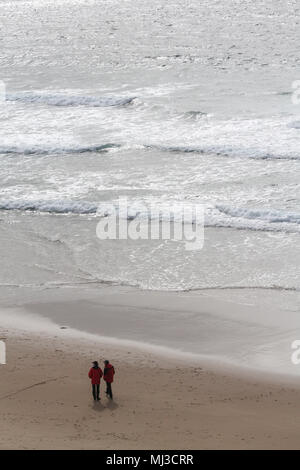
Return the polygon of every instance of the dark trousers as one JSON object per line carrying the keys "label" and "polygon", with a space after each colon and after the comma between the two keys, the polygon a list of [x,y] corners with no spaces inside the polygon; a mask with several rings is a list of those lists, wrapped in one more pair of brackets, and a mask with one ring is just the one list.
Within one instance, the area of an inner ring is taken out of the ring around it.
{"label": "dark trousers", "polygon": [[94,400],[100,400],[100,384],[93,384],[92,387],[92,392]]}
{"label": "dark trousers", "polygon": [[113,398],[112,391],[111,383],[107,382],[106,383],[106,393],[111,399]]}

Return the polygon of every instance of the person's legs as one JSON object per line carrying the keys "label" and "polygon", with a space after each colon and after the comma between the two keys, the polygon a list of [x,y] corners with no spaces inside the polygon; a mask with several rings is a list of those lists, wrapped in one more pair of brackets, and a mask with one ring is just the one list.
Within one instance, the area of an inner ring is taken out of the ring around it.
{"label": "person's legs", "polygon": [[92,390],[93,398],[96,402],[97,397],[96,392],[96,385],[94,384],[92,384]]}
{"label": "person's legs", "polygon": [[106,385],[107,383],[107,388],[106,393],[112,400],[112,390],[111,383],[108,383],[107,381]]}
{"label": "person's legs", "polygon": [[100,384],[97,384],[97,401],[100,401]]}

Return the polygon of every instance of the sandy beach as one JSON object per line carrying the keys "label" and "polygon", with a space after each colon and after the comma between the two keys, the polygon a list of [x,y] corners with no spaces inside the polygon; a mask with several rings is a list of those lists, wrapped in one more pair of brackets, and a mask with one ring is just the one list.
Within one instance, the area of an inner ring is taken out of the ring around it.
{"label": "sandy beach", "polygon": [[[148,348],[128,340],[112,340],[57,324],[46,318],[22,315],[8,309],[1,309],[1,336],[6,338],[7,354],[7,364],[0,366],[1,449],[235,449],[290,449],[299,447],[300,418],[298,413],[300,393],[297,382],[260,373],[254,374],[218,363],[216,367],[210,367],[208,362],[192,356],[168,353],[158,347]],[[117,369],[113,386],[114,398],[112,402],[106,399],[102,382],[100,404],[92,401],[90,381],[87,376],[91,361],[96,359],[101,362],[107,357]],[[55,314],[54,304],[36,304],[34,309]],[[87,305],[85,320],[88,324],[90,310]],[[99,300],[99,317],[104,309]],[[67,311],[69,303],[65,303],[61,309]]]}
{"label": "sandy beach", "polygon": [[[58,338],[46,339],[37,335],[8,335],[9,364],[1,367],[1,394],[0,398],[1,428],[0,449],[220,449],[294,449],[299,447],[300,418],[298,413],[300,389],[211,372],[201,367],[193,367],[147,354],[109,348],[90,343]],[[105,398],[103,388],[101,392],[102,401],[98,404],[93,402],[87,373],[92,357],[103,358],[109,355],[117,370],[114,386],[115,398],[112,402]]]}

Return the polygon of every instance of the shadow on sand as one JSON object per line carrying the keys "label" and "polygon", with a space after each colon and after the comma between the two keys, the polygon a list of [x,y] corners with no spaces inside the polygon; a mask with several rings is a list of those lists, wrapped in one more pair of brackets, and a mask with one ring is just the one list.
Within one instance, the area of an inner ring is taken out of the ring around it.
{"label": "shadow on sand", "polygon": [[102,401],[94,401],[92,405],[92,409],[99,412],[103,411],[105,408],[101,402]]}
{"label": "shadow on sand", "polygon": [[94,411],[101,412],[105,410],[106,409],[114,410],[118,408],[118,404],[111,400],[107,401],[104,402],[104,403],[101,401],[94,401],[92,407]]}
{"label": "shadow on sand", "polygon": [[118,404],[116,402],[112,400],[108,400],[106,404],[106,408],[113,410],[118,408]]}

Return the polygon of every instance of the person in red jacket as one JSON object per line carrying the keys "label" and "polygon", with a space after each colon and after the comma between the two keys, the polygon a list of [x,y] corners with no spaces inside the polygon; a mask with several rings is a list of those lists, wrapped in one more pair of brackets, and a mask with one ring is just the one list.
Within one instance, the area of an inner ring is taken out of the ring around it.
{"label": "person in red jacket", "polygon": [[93,366],[90,370],[88,375],[91,380],[92,386],[92,392],[94,400],[95,401],[100,401],[100,381],[103,374],[102,370],[99,366],[97,361],[92,362]]}
{"label": "person in red jacket", "polygon": [[113,398],[111,385],[113,381],[114,377],[115,371],[114,367],[112,366],[108,360],[105,360],[104,363],[104,379],[106,383],[106,395],[110,397],[111,400]]}

